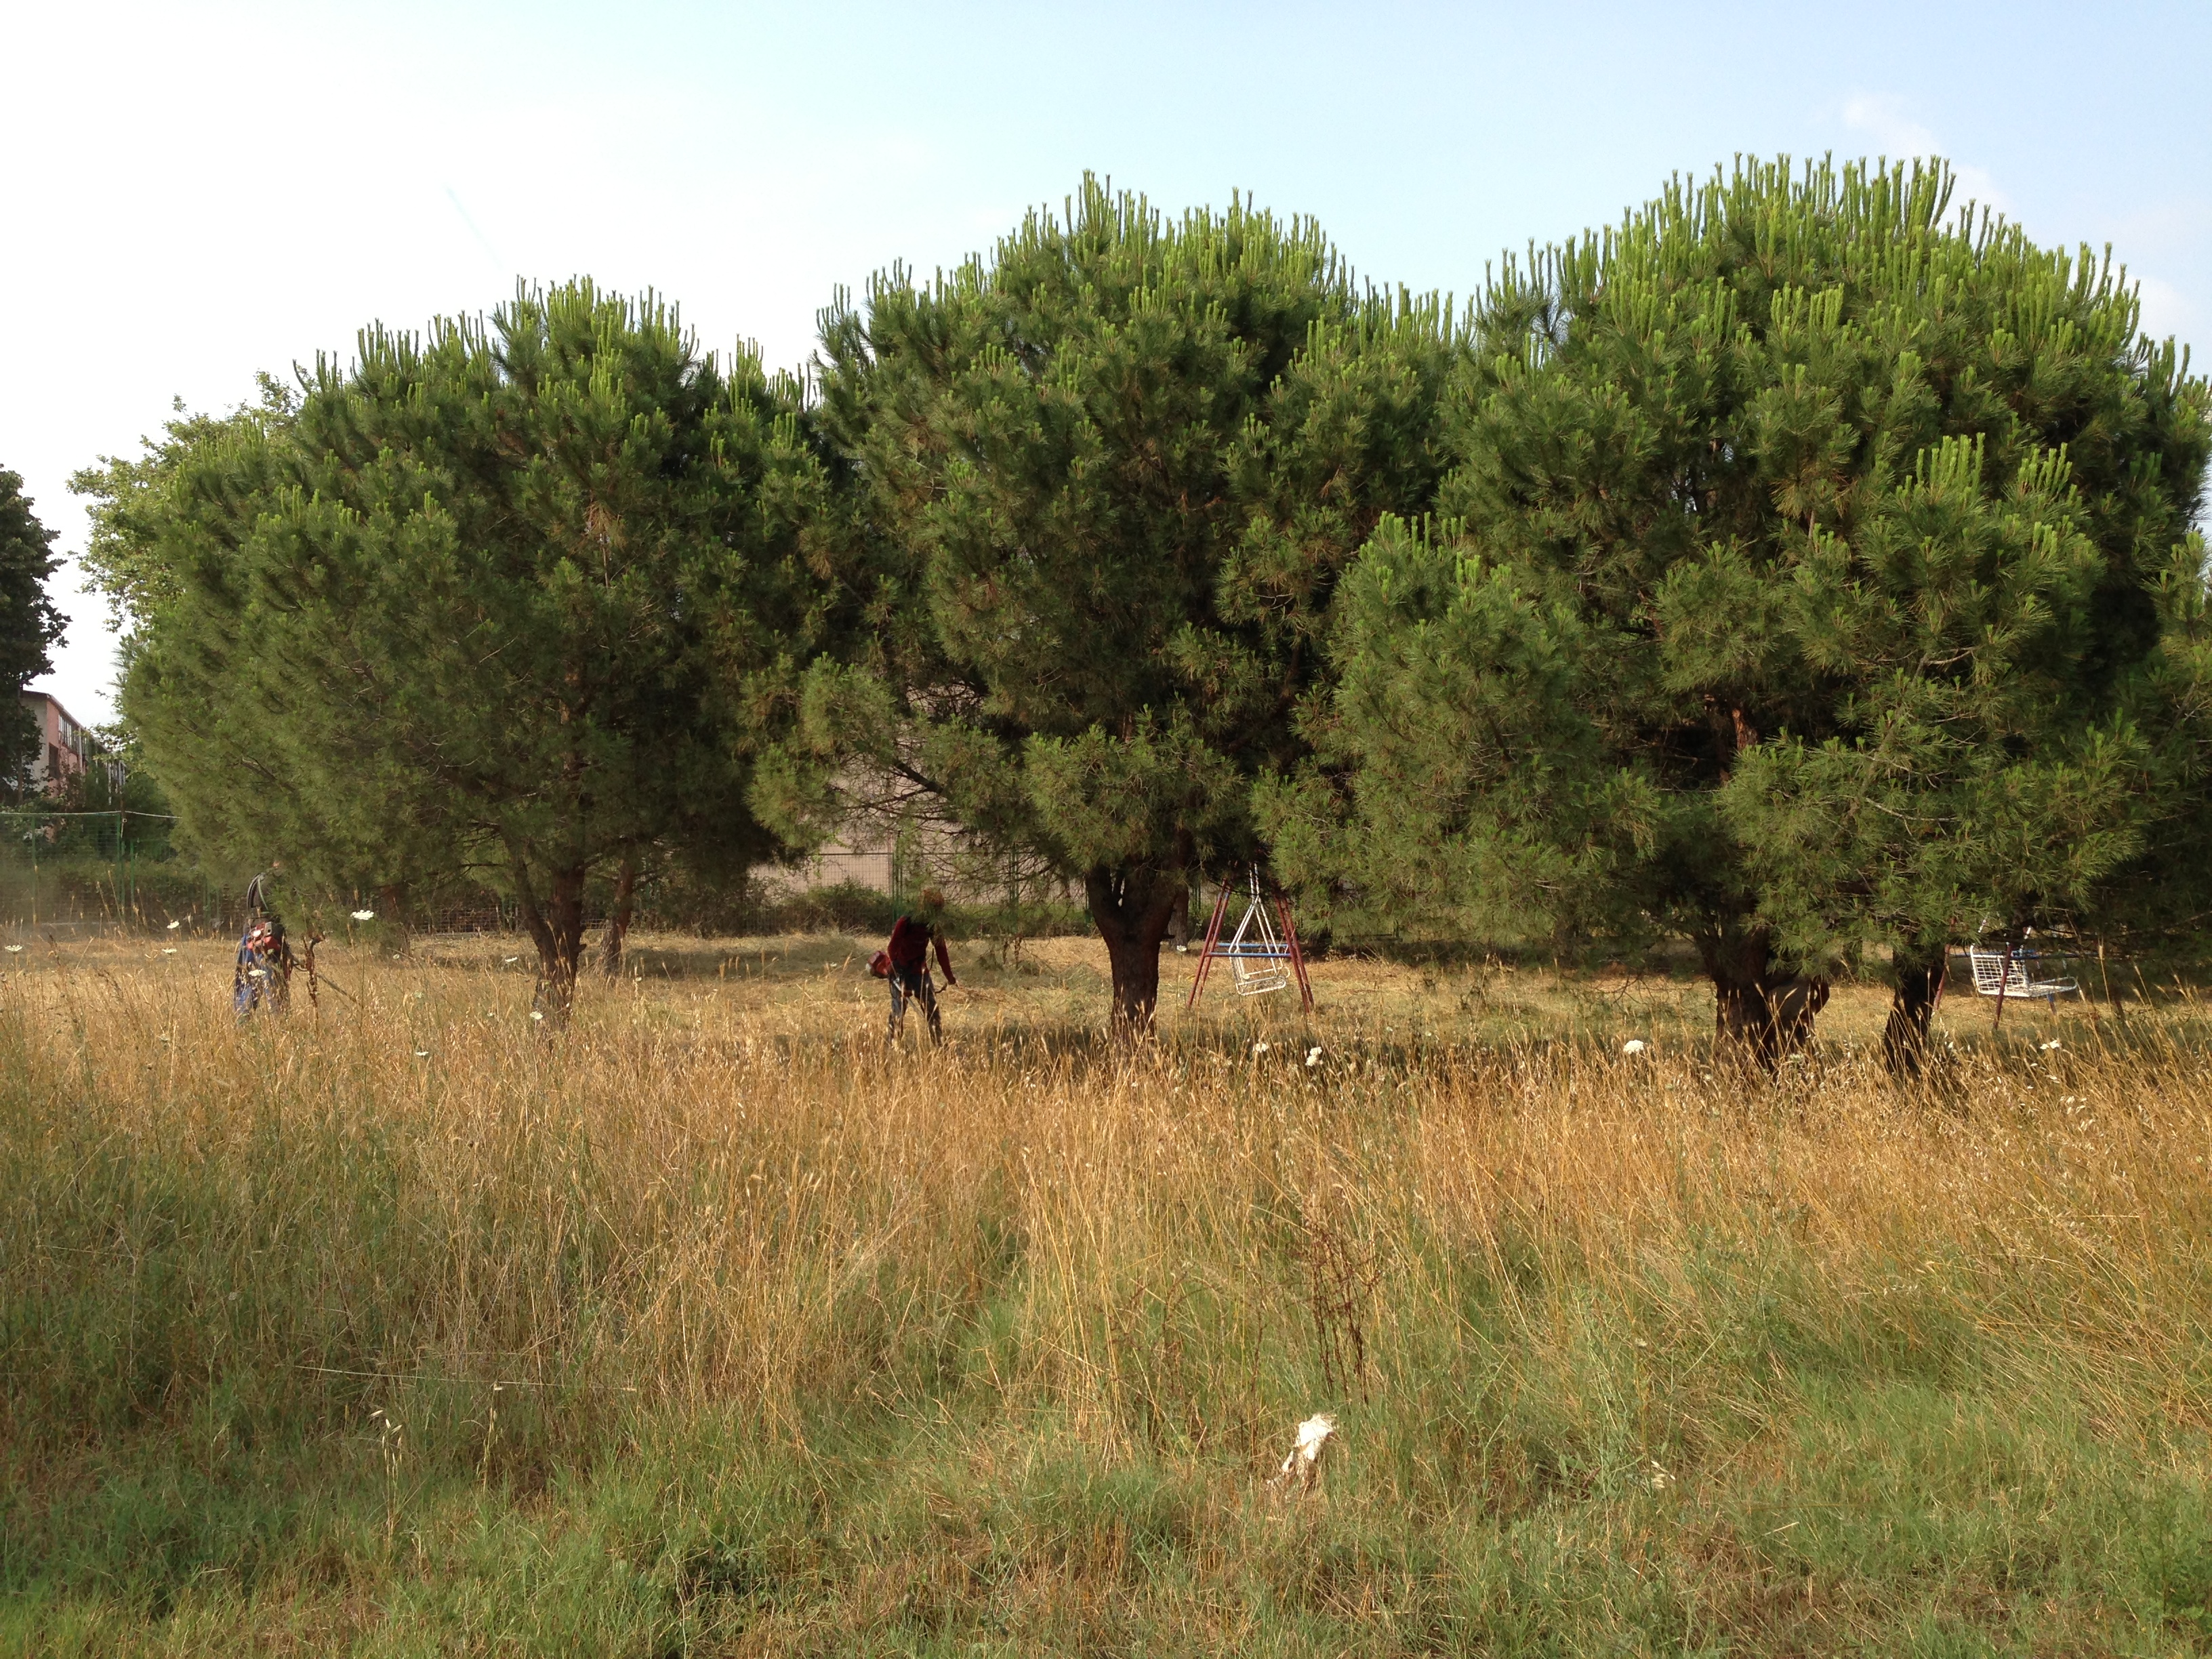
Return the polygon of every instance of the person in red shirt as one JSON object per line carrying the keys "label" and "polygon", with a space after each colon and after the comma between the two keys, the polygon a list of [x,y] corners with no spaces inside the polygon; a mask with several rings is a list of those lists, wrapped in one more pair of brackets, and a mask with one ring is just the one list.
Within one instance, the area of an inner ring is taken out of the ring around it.
{"label": "person in red shirt", "polygon": [[901,1031],[907,1001],[911,997],[924,1011],[933,1043],[941,1042],[941,1021],[927,959],[933,945],[947,986],[957,986],[939,923],[945,901],[941,892],[933,887],[922,890],[916,909],[896,921],[887,946],[891,1004],[889,1019],[889,1040],[895,1044]]}

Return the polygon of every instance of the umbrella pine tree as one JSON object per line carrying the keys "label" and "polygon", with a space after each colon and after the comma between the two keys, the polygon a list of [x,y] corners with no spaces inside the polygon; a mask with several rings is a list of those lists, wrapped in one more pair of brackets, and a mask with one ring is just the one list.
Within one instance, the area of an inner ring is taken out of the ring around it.
{"label": "umbrella pine tree", "polygon": [[1386,526],[1345,581],[1336,646],[1344,682],[1322,736],[1347,767],[1352,832],[1303,842],[1308,874],[1329,866],[1394,899],[1622,940],[1662,932],[1692,939],[1716,989],[1719,1030],[1770,1063],[1807,1034],[1830,975],[1873,946],[1894,981],[1892,1057],[1912,1063],[1946,945],[1979,925],[2090,904],[2174,803],[2160,749],[2162,639],[2176,595],[2202,587],[2203,547],[2192,534],[2207,457],[2206,388],[2172,349],[2141,337],[2134,292],[2106,260],[2038,249],[2014,226],[1949,210],[1953,179],[1942,163],[1876,167],[1746,163],[1696,189],[1679,184],[1617,228],[1512,264],[1481,298],[1477,344],[1449,406],[1454,467],[1439,492],[1440,528]]}
{"label": "umbrella pine tree", "polygon": [[1112,963],[1114,1027],[1125,1035],[1149,1026],[1158,994],[1158,951],[1176,904],[1194,876],[1265,851],[1251,809],[1251,781],[1300,753],[1292,714],[1319,682],[1322,629],[1338,572],[1386,511],[1419,510],[1441,469],[1432,415],[1456,342],[1437,302],[1364,293],[1310,222],[1283,223],[1245,204],[1171,221],[1091,179],[1063,218],[1037,212],[994,251],[922,287],[895,270],[873,283],[865,309],[838,307],[824,317],[823,418],[853,483],[848,526],[875,573],[872,650],[814,673],[781,782],[787,816],[845,813],[869,779],[880,798],[921,797],[979,844],[1039,859],[1081,885]]}
{"label": "umbrella pine tree", "polygon": [[285,850],[307,866],[386,876],[438,866],[475,872],[510,894],[537,945],[546,1002],[566,1013],[581,954],[587,881],[662,843],[742,862],[776,846],[746,808],[750,744],[781,709],[830,613],[835,582],[806,543],[823,477],[793,381],[767,376],[749,354],[718,367],[659,301],[610,297],[584,281],[519,295],[489,322],[441,321],[422,337],[368,330],[351,365],[321,362],[294,402],[173,433],[169,448],[86,480],[106,494],[107,564],[135,624],[122,704],[190,823],[207,840]]}

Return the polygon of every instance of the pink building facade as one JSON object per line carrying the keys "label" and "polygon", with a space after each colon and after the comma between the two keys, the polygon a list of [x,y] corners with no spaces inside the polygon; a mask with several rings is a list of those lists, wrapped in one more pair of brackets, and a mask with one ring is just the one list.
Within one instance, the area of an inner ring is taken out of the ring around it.
{"label": "pink building facade", "polygon": [[21,702],[31,713],[40,729],[40,747],[29,771],[33,786],[54,793],[64,787],[70,779],[84,773],[92,750],[91,733],[56,698],[46,693],[26,690],[20,693]]}

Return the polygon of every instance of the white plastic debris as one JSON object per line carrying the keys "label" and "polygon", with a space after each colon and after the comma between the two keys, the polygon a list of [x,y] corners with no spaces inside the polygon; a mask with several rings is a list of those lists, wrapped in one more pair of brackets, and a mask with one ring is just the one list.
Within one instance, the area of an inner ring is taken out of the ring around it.
{"label": "white plastic debris", "polygon": [[1269,1486],[1285,1495],[1292,1491],[1309,1492],[1317,1487],[1321,1478],[1321,1463],[1327,1447],[1337,1431],[1336,1419],[1328,1413],[1316,1413],[1297,1425],[1295,1443],[1281,1465],[1279,1473],[1270,1480]]}
{"label": "white plastic debris", "polygon": [[535,1022],[542,1022],[545,1017],[541,1011],[532,1009],[530,1012],[530,1018]]}
{"label": "white plastic debris", "polygon": [[371,909],[363,908],[351,912],[352,919],[358,922],[366,922],[374,919],[374,912]]}
{"label": "white plastic debris", "polygon": [[1638,1038],[1632,1038],[1623,1043],[1620,1051],[1624,1056],[1634,1056],[1646,1053],[1650,1046],[1644,1040]]}
{"label": "white plastic debris", "polygon": [[173,955],[178,953],[178,947],[162,947],[161,955]]}
{"label": "white plastic debris", "polygon": [[173,920],[166,925],[167,931],[175,931],[179,929],[182,924],[180,920]]}
{"label": "white plastic debris", "polygon": [[21,952],[24,947],[18,944],[10,944],[4,947],[7,952],[10,954],[18,954]]}
{"label": "white plastic debris", "polygon": [[2056,1050],[2063,1047],[2060,1040],[2055,1038],[2039,1045],[2039,1048],[2044,1051]]}
{"label": "white plastic debris", "polygon": [[502,965],[513,965],[520,961],[520,957],[511,955],[501,957]]}
{"label": "white plastic debris", "polygon": [[1322,1056],[1323,1050],[1319,1045],[1309,1048],[1304,1062],[1307,1067],[1310,1068],[1317,1066]]}

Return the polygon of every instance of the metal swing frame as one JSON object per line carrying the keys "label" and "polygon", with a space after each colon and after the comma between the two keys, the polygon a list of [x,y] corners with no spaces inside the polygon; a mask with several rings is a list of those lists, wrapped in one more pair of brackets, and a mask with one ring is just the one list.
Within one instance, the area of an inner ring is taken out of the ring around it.
{"label": "metal swing frame", "polygon": [[1222,937],[1235,882],[1224,883],[1212,914],[1185,1010],[1195,1009],[1215,960],[1228,960],[1238,994],[1254,995],[1285,988],[1295,980],[1300,992],[1303,1011],[1310,1014],[1315,1006],[1306,965],[1288,903],[1270,884],[1264,891],[1257,866],[1250,870],[1249,897],[1244,914],[1226,941]]}

